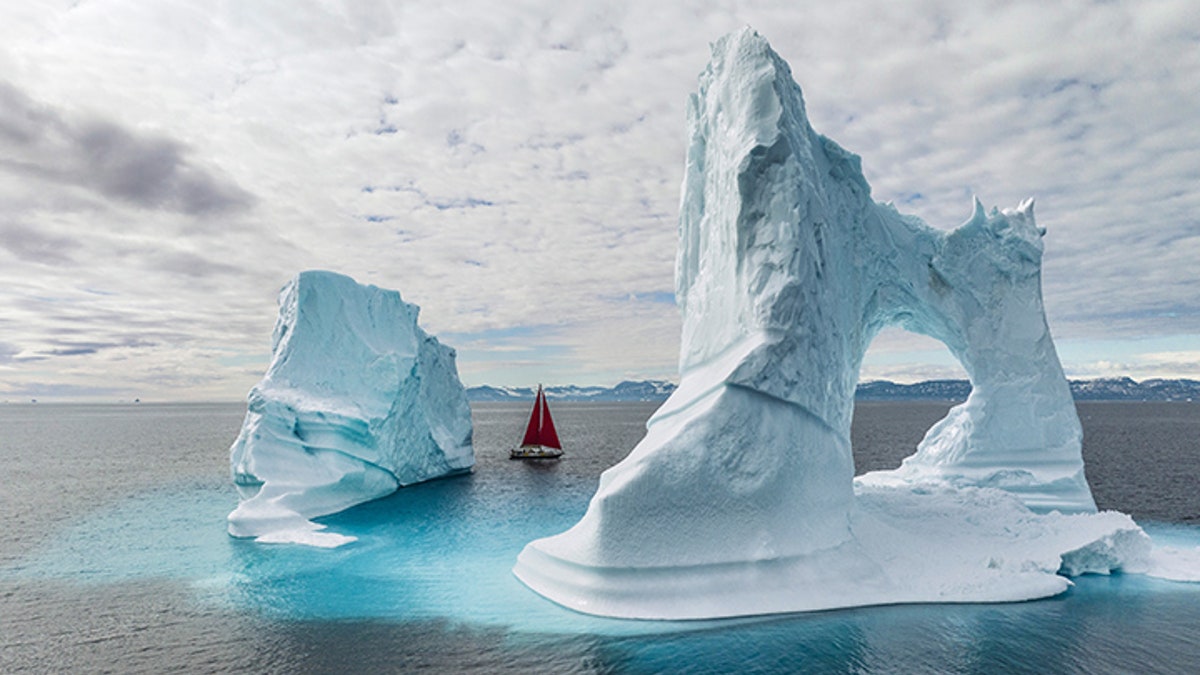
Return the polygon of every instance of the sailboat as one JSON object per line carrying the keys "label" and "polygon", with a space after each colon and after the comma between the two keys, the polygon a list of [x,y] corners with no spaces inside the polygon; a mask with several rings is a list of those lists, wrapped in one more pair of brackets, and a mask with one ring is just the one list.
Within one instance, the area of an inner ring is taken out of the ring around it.
{"label": "sailboat", "polygon": [[539,383],[537,395],[521,446],[510,450],[510,459],[547,459],[560,457],[563,453],[546,400],[542,387]]}

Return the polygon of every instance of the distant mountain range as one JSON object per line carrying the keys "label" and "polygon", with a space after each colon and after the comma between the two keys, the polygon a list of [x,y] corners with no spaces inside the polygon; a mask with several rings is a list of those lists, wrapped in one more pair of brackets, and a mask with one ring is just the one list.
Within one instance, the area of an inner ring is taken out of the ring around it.
{"label": "distant mountain range", "polygon": [[[613,387],[563,385],[544,387],[547,399],[566,401],[597,401],[612,402],[665,401],[677,386],[667,381],[651,380],[649,381],[624,381]],[[532,401],[536,394],[536,388],[493,387],[485,385],[466,389],[468,401]]]}
{"label": "distant mountain range", "polygon": [[[1139,382],[1127,377],[1087,380],[1068,380],[1074,400],[1087,401],[1107,400],[1112,401],[1200,401],[1200,381],[1187,379],[1149,379]],[[966,399],[972,389],[968,380],[934,380],[907,385],[884,381],[875,381],[858,384],[856,395],[857,400],[932,400],[961,401]]]}
{"label": "distant mountain range", "polygon": [[[1148,401],[1200,401],[1200,381],[1187,379],[1150,379],[1139,382],[1127,377],[1069,381],[1073,397],[1077,400]],[[647,381],[625,381],[613,387],[563,385],[544,388],[549,399],[564,401],[599,401],[606,402],[663,401],[675,390],[676,385],[668,381],[651,380]],[[972,390],[968,380],[933,380],[911,384],[899,384],[888,381],[873,381],[858,384],[856,395],[857,400],[927,400],[964,401]],[[535,388],[490,387],[485,385],[466,389],[469,401],[532,401],[536,392]]]}

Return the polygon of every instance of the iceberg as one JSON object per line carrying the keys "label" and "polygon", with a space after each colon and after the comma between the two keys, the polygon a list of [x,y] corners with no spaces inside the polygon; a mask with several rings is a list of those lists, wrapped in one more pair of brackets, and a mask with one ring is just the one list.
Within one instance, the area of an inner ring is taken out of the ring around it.
{"label": "iceberg", "polygon": [[472,470],[474,462],[471,413],[455,365],[455,351],[424,332],[417,324],[419,308],[402,300],[399,292],[359,284],[347,276],[325,271],[302,271],[279,294],[279,315],[273,333],[273,358],[262,380],[249,392],[246,418],[230,452],[231,472],[241,500],[228,519],[228,532],[235,537],[252,537],[262,542],[337,546],[354,539],[328,531],[310,520],[392,493],[400,487]]}
{"label": "iceberg", "polygon": [[[675,292],[683,317],[679,387],[647,423],[647,434],[624,460],[605,472],[583,518],[568,531],[527,544],[513,570],[528,587],[565,607],[606,616],[655,619],[707,618],[902,602],[1005,601],[1050,596],[1070,587],[1069,574],[1143,570],[1150,566],[1150,540],[1127,515],[1097,512],[1084,474],[1079,420],[1047,325],[1041,297],[1042,230],[1035,222],[1031,200],[1014,209],[986,211],[978,199],[967,222],[952,231],[936,229],[888,204],[874,203],[858,157],[812,129],[790,67],[749,27],[713,43],[712,58],[688,104],[689,138],[680,210]],[[855,478],[850,436],[854,391],[864,354],[878,331],[893,324],[941,340],[964,366],[974,387],[970,397],[931,429],[917,450],[899,469]]]}

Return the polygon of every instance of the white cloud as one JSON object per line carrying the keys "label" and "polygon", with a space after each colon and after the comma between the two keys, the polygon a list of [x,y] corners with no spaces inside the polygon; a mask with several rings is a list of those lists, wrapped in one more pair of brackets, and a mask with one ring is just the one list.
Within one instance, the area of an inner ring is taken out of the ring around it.
{"label": "white cloud", "polygon": [[[1193,186],[1200,169],[1200,15],[1190,2],[1037,3],[871,2],[618,3],[170,3],[94,0],[69,7],[15,3],[0,10],[0,106],[0,195],[8,207],[0,222],[1,396],[38,385],[144,392],[143,398],[240,397],[252,381],[245,358],[262,358],[269,340],[276,291],[296,270],[327,267],[393,289],[422,306],[425,327],[472,341],[519,326],[536,326],[534,359],[511,358],[504,377],[583,382],[674,371],[679,325],[672,307],[614,300],[672,291],[676,212],[683,151],[683,102],[707,60],[707,42],[748,23],[762,31],[794,68],[816,128],[860,155],[876,195],[945,228],[967,218],[972,192],[1003,207],[1036,195],[1040,222],[1049,228],[1044,279],[1050,320],[1057,336],[1200,334],[1200,195]],[[900,352],[882,367],[932,373],[946,364],[925,362],[927,347],[916,347],[907,367]],[[459,367],[474,377],[497,372],[482,349],[464,348]],[[96,352],[54,355],[86,342]]]}

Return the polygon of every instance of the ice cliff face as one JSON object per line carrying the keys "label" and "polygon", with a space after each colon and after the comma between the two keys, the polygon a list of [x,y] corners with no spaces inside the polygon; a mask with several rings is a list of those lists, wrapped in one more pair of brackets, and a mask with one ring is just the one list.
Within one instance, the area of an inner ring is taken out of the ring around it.
{"label": "ice cliff face", "polygon": [[260,541],[336,545],[351,539],[327,532],[309,520],[391,493],[399,487],[469,470],[474,462],[470,409],[456,370],[454,351],[426,334],[417,324],[419,307],[403,302],[398,292],[358,284],[347,276],[321,271],[303,271],[280,292],[280,310],[273,334],[273,359],[264,377],[250,392],[244,425],[231,450],[231,473],[242,500],[229,517],[229,533],[241,537],[257,537]]}
{"label": "ice cliff face", "polygon": [[[749,28],[719,41],[688,107],[689,144],[682,195],[676,295],[683,313],[680,387],[649,422],[647,436],[622,463],[606,471],[584,518],[568,532],[528,545],[514,571],[531,588],[582,612],[646,618],[707,617],[902,601],[1010,599],[1062,591],[1058,555],[1088,543],[1045,537],[1031,558],[1012,559],[988,534],[946,532],[951,541],[971,540],[968,568],[911,558],[918,578],[900,583],[890,561],[905,559],[895,546],[922,546],[919,530],[886,518],[889,504],[926,521],[947,509],[960,514],[985,501],[1008,515],[1054,510],[1092,520],[1072,522],[1085,539],[1127,530],[1128,561],[1145,538],[1127,516],[1098,518],[1083,472],[1080,425],[1044,317],[1040,284],[1042,242],[1030,201],[1013,210],[986,212],[977,200],[970,220],[947,233],[872,200],[857,157],[812,130],[790,68]],[[854,481],[850,437],[854,391],[863,355],[880,328],[896,324],[943,341],[966,368],[974,387],[970,398],[935,426],[900,470]],[[1008,562],[965,573],[985,557]],[[930,549],[948,545],[931,536],[924,541]],[[951,590],[930,575],[957,580]],[[932,503],[915,495],[935,493],[944,497]]]}

